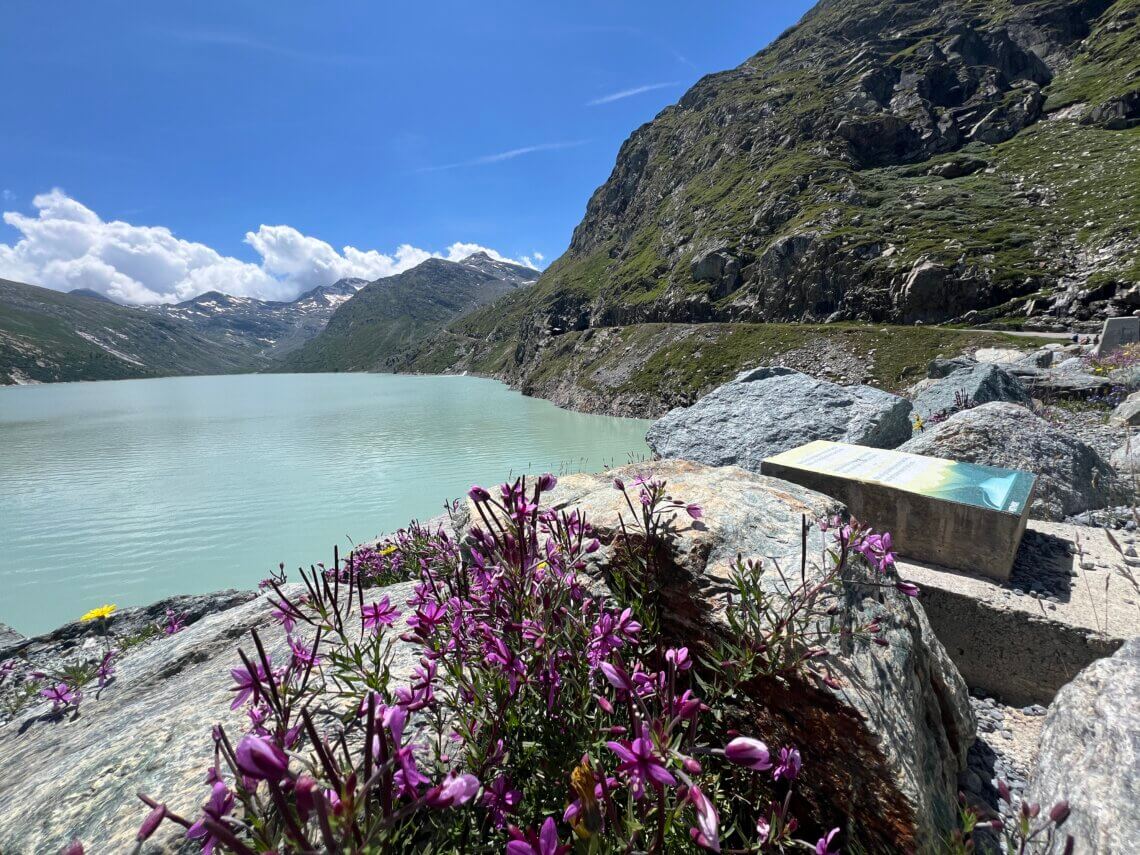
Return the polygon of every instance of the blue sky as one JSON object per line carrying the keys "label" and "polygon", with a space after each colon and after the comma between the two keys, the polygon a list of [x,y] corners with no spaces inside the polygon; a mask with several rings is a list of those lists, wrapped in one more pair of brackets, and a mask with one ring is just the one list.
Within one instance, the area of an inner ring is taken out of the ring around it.
{"label": "blue sky", "polygon": [[[259,265],[294,290],[324,275],[356,269],[346,261],[319,257],[312,270],[297,235],[327,243],[341,257],[346,246],[395,258],[398,245],[444,254],[456,241],[490,247],[506,256],[547,263],[563,251],[592,191],[608,176],[621,142],[703,75],[737,65],[801,17],[808,2],[494,2],[216,2],[170,3],[9,1],[0,12],[0,73],[5,81],[5,131],[0,137],[0,192],[7,222],[0,226],[0,274],[61,288],[87,282],[131,300],[126,279],[145,285],[133,302],[184,295],[197,286],[175,268],[199,250],[167,246],[173,257],[133,258],[122,270],[118,260],[151,234],[121,229],[97,258],[48,264],[44,257],[61,249],[45,226],[16,252],[47,216],[86,223],[106,240],[107,222],[165,227],[187,245],[210,247],[222,258]],[[252,272],[232,290],[268,296]],[[289,234],[257,234],[260,226],[289,226]],[[54,188],[64,192],[33,206],[33,198]],[[227,270],[225,263],[200,282],[216,282]],[[382,270],[375,258],[360,269]]]}

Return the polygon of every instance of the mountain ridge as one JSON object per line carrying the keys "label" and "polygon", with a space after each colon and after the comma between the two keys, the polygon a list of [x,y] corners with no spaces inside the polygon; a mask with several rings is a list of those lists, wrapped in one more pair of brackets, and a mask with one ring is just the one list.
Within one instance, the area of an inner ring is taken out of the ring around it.
{"label": "mountain ridge", "polygon": [[531,285],[538,278],[538,272],[522,265],[494,259],[480,251],[457,262],[431,257],[410,270],[371,282],[337,308],[322,333],[283,360],[279,370],[304,371],[400,370],[405,367],[404,353],[447,323],[497,298]]}
{"label": "mountain ridge", "polygon": [[[594,192],[566,252],[547,269],[535,287],[454,321],[415,352],[411,370],[473,371],[498,377],[540,396],[572,374],[593,392],[584,399],[612,399],[614,378],[640,374],[640,365],[591,366],[594,333],[613,329],[629,340],[643,324],[675,325],[677,334],[657,342],[668,351],[706,326],[779,322],[1029,324],[1059,330],[1140,308],[1140,45],[1136,24],[1140,0],[912,0],[906,3],[824,0],[792,28],[736,69],[709,75],[623,142],[610,178]],[[735,352],[729,365],[709,365],[709,382],[749,360]],[[665,395],[670,381],[662,378],[648,396]],[[642,364],[656,352],[636,349]]]}

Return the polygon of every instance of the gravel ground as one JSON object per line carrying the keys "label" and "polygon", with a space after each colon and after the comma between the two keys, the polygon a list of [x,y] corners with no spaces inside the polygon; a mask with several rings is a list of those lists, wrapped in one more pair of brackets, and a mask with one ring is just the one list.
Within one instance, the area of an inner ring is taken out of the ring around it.
{"label": "gravel ground", "polygon": [[[1020,799],[1026,790],[1030,771],[1036,759],[1038,743],[1046,711],[1044,706],[1034,705],[1021,708],[1008,706],[993,698],[971,691],[971,705],[978,722],[978,737],[968,755],[968,770],[959,776],[959,785],[969,804],[973,805],[984,817],[991,817],[996,813],[1011,828]],[[985,829],[976,834],[979,851],[998,852],[997,835]],[[1012,805],[1008,805],[998,797],[997,783],[1000,779],[1006,783],[1014,796]]]}

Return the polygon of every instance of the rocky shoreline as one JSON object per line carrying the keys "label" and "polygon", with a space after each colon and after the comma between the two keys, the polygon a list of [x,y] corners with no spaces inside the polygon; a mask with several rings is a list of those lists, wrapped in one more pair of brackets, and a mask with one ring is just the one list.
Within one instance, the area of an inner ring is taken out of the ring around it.
{"label": "rocky shoreline", "polygon": [[[970,634],[1013,634],[1014,599],[1034,603],[1028,623],[1066,649],[1050,665],[1061,668],[1060,686],[1078,678],[1140,629],[1134,535],[1123,533],[1118,557],[1089,545],[1094,528],[1075,525],[1091,515],[1112,514],[1129,495],[1128,476],[1106,462],[1131,431],[1106,404],[1084,400],[1043,402],[1025,389],[1019,372],[1041,383],[1068,383],[1080,373],[1051,365],[1066,350],[1055,347],[1005,362],[963,357],[931,363],[928,377],[901,396],[858,385],[842,386],[783,367],[753,369],[691,406],[656,422],[648,435],[651,447],[665,460],[631,467],[622,477],[650,469],[703,507],[703,520],[683,532],[673,559],[690,582],[662,589],[669,599],[667,634],[694,644],[720,625],[704,605],[724,593],[724,565],[738,553],[790,557],[800,546],[789,534],[802,513],[824,518],[839,507],[832,499],[755,473],[765,455],[822,437],[1036,471],[1040,483],[1032,516],[1064,528],[1070,543],[1037,529],[1026,534],[1013,576],[983,610],[984,596],[977,593]],[[134,789],[160,790],[192,813],[212,720],[226,717],[234,644],[253,628],[266,633],[275,624],[271,599],[252,591],[227,591],[209,595],[176,597],[29,639],[0,627],[0,746],[10,757],[0,788],[0,847],[17,854],[58,846],[61,833],[92,837],[98,828],[125,843],[139,818],[131,803]],[[878,700],[873,709],[844,691],[827,698],[804,686],[765,727],[802,743],[806,726],[825,749],[829,704],[844,721],[862,721],[857,753],[842,760],[854,775],[875,775],[876,797],[910,805],[908,814],[867,831],[875,839],[930,840],[959,791],[968,804],[1013,828],[1023,801],[1043,800],[1041,780],[1057,781],[1056,756],[1083,735],[1044,737],[1050,722],[1069,720],[1050,705],[1053,690],[1043,690],[1039,700],[1013,702],[1000,691],[969,683],[957,638],[942,634],[946,620],[963,621],[932,580],[921,580],[926,597],[858,600],[851,621],[891,625],[887,671],[875,672],[873,648],[836,651],[860,686]],[[1084,833],[1098,839],[1140,825],[1113,781],[1097,781],[1081,792],[1054,788],[1048,798],[1067,798],[1082,815]],[[118,647],[113,673],[74,714],[56,715],[37,690],[71,667],[95,668],[106,647]],[[618,510],[609,476],[572,476],[559,485],[558,502],[602,521]],[[1102,614],[1090,595],[1095,627],[1073,586],[1090,574],[1104,578],[1104,597],[1133,617]],[[1031,657],[1005,663],[1012,698],[1035,680]],[[62,781],[52,773],[52,756],[85,757]],[[461,538],[468,524],[460,517],[431,521]],[[975,843],[982,851],[1000,851],[993,831],[979,831]],[[911,729],[904,748],[884,740],[899,728]],[[1120,774],[1129,785],[1140,772],[1140,758],[1124,759],[1134,765]],[[147,852],[178,848],[178,836],[169,834]],[[820,809],[838,794],[825,788],[814,795]],[[402,602],[412,593],[406,584],[388,591]],[[289,657],[278,638],[270,655]],[[416,660],[408,658],[397,671],[410,674]],[[835,758],[847,749],[837,745],[826,749]],[[900,564],[913,577],[925,570]],[[194,700],[184,691],[193,680]]]}

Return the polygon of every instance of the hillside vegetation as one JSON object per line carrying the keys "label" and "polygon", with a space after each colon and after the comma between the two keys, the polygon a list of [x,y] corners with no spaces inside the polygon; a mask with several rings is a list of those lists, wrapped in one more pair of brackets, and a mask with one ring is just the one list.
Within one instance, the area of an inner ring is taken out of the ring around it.
{"label": "hillside vegetation", "polygon": [[267,362],[241,350],[223,347],[184,322],[94,297],[64,293],[0,279],[0,384],[115,379],[192,374],[214,374],[252,371],[264,367]]}
{"label": "hillside vegetation", "polygon": [[[1140,0],[915,0],[906,3],[826,0],[766,49],[734,70],[708,76],[624,143],[610,178],[593,195],[568,249],[531,289],[464,317],[417,352],[412,367],[492,372],[525,388],[539,388],[570,347],[564,335],[650,323],[695,324],[784,321],[893,323],[1034,324],[1061,330],[1140,307],[1140,41],[1136,24]],[[574,362],[582,384],[607,378],[585,376],[586,359]],[[721,368],[709,362],[698,369],[712,376]]]}

